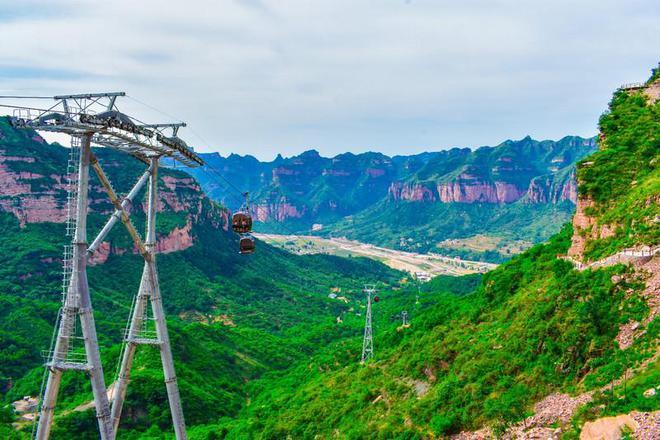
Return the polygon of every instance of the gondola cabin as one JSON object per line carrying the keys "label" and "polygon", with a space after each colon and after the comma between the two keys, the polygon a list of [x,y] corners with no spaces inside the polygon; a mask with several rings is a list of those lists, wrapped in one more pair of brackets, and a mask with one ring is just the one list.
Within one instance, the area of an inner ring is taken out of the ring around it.
{"label": "gondola cabin", "polygon": [[239,253],[242,254],[250,254],[254,253],[255,249],[255,243],[253,238],[248,236],[246,237],[241,237],[240,241],[239,242]]}
{"label": "gondola cabin", "polygon": [[377,296],[374,296],[374,302],[379,302],[379,296],[375,295]]}
{"label": "gondola cabin", "polygon": [[232,220],[232,227],[234,232],[240,234],[244,234],[252,232],[252,218],[247,212],[243,211],[239,211],[233,215]]}

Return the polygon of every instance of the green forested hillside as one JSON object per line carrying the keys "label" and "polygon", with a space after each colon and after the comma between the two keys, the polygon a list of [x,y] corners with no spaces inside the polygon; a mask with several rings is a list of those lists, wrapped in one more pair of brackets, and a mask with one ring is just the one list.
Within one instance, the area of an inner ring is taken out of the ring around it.
{"label": "green forested hillside", "polygon": [[[158,236],[165,239],[174,228],[191,224],[192,247],[158,256],[162,290],[185,413],[189,426],[212,422],[223,416],[235,416],[246,399],[246,384],[269,371],[289,368],[333,339],[331,329],[336,317],[348,311],[363,284],[377,279],[394,286],[403,275],[371,260],[315,256],[295,256],[258,242],[254,256],[238,255],[237,236],[222,229],[226,213],[188,183],[171,188],[172,182],[190,178],[177,170],[163,170],[160,184],[166,203],[164,212],[159,213]],[[68,151],[57,145],[47,145],[32,133],[16,131],[4,122],[0,127],[0,151],[4,161],[2,178],[8,183],[0,193],[3,210],[0,214],[0,395],[4,403],[0,423],[0,437],[28,437],[32,424],[18,420],[19,432],[9,425],[16,420],[6,405],[27,395],[38,396],[43,372],[41,351],[47,351],[60,302],[61,260],[65,229],[63,223],[29,220],[37,208],[52,209],[52,219],[58,218],[65,194],[62,190],[51,192],[52,180],[65,171]],[[141,257],[129,251],[133,248],[127,233],[118,225],[108,238],[112,252],[106,262],[89,267],[89,279],[107,384],[113,383],[121,340],[133,296],[137,291],[142,270]],[[159,437],[170,430],[170,419],[158,352],[149,347],[140,347],[122,424],[122,438],[143,438],[148,431]],[[94,410],[74,409],[92,399],[85,374],[65,373],[58,407],[54,438],[69,438],[73,429],[82,438],[97,438]],[[95,151],[118,192],[126,192],[144,166],[114,151]],[[101,199],[102,191],[93,177],[88,230],[91,237],[101,228],[111,205]],[[328,298],[332,288],[341,290],[349,304]],[[31,184],[30,193],[13,193],[8,185],[16,185]],[[139,205],[132,215],[135,225],[141,225],[145,217]],[[194,201],[194,213],[171,209]]]}
{"label": "green forested hillside", "polygon": [[[204,198],[192,229],[193,247],[159,256],[159,267],[178,376],[191,439],[439,438],[488,426],[496,437],[533,413],[535,403],[556,392],[587,396],[569,422],[549,422],[547,429],[560,429],[564,438],[577,438],[584,422],[601,416],[659,409],[658,395],[643,395],[660,380],[657,359],[659,320],[648,272],[621,264],[579,271],[565,255],[578,236],[586,240],[585,257],[592,260],[629,246],[658,245],[658,105],[641,92],[617,92],[600,122],[604,148],[583,161],[579,171],[581,201],[590,200],[582,214],[595,222],[587,229],[565,225],[558,234],[484,275],[455,278],[441,277],[421,286],[403,279],[401,274],[370,261],[319,256],[293,256],[259,243],[258,252],[247,260],[236,254],[236,238],[219,227],[222,210]],[[9,211],[0,215],[3,233],[0,239],[0,373],[4,403],[38,392],[41,377],[40,350],[47,346],[59,301],[59,257],[63,225],[49,222],[22,223]],[[111,383],[128,306],[142,269],[138,257],[128,252],[89,269],[107,383]],[[170,422],[157,354],[145,348],[139,355],[120,438],[169,438]],[[66,375],[54,437],[97,438],[93,411],[78,407],[92,398],[84,375]],[[381,300],[373,307],[375,359],[359,365],[364,312],[361,284],[377,281]],[[41,147],[25,139],[0,145],[14,156],[25,143],[29,155],[45,148],[44,158],[57,157],[58,146]],[[0,415],[0,436],[26,438],[29,426],[18,432],[11,424],[17,420],[6,407]],[[616,340],[622,324],[638,323],[629,348],[623,350]],[[161,234],[190,220],[180,212],[169,219],[165,215]],[[408,311],[412,325],[401,327],[401,311]],[[128,240],[117,230],[111,240],[121,246]],[[615,232],[605,238],[597,232],[605,224]],[[102,216],[93,214],[89,228],[99,227]],[[657,277],[657,255],[647,268]],[[451,228],[461,224],[458,218],[445,216]],[[110,152],[98,152],[107,161],[119,160]],[[512,210],[507,217],[514,222],[518,213]],[[138,169],[124,177],[131,181]]]}
{"label": "green forested hillside", "polygon": [[[576,438],[585,420],[635,411],[655,411],[660,407],[657,396],[643,392],[656,386],[659,376],[657,356],[659,320],[653,294],[648,292],[649,273],[622,264],[578,272],[569,261],[557,257],[566,254],[576,231],[568,224],[545,244],[538,245],[484,276],[479,286],[470,294],[458,296],[432,284],[423,304],[414,311],[411,328],[402,329],[386,319],[387,311],[376,309],[374,320],[384,322],[376,332],[377,358],[363,367],[355,362],[359,349],[359,338],[336,342],[284,375],[267,375],[253,384],[255,396],[241,411],[238,420],[226,420],[197,432],[198,439],[213,431],[227,433],[227,438],[435,438],[490,426],[495,436],[533,413],[533,404],[553,392],[589,395],[569,424],[561,426],[564,438]],[[658,104],[639,92],[617,92],[600,124],[605,143],[603,150],[585,159],[580,171],[580,198],[591,198],[596,202],[588,210],[598,225],[617,223],[616,235],[606,238],[589,238],[585,256],[607,255],[627,245],[659,245],[657,220],[658,210],[657,163],[660,158]],[[616,340],[621,325],[632,321],[639,325],[630,349],[621,349]]]}
{"label": "green forested hillside", "polygon": [[[434,300],[421,306],[413,316],[411,328],[397,329],[395,323],[380,324],[375,340],[377,359],[365,366],[358,365],[359,338],[338,342],[283,376],[268,376],[254,383],[256,397],[242,410],[240,419],[220,425],[230,433],[228,438],[314,438],[423,438],[453,434],[465,429],[477,429],[486,424],[502,429],[529,414],[533,403],[556,390],[578,392],[593,389],[619,377],[627,367],[635,365],[653,353],[657,336],[657,321],[649,325],[648,331],[624,357],[614,341],[619,325],[631,318],[641,320],[649,311],[637,294],[623,294],[641,287],[633,282],[614,284],[611,277],[628,272],[621,266],[598,271],[576,272],[569,263],[555,258],[569,247],[571,228],[567,227],[547,244],[537,246],[487,275],[474,293],[461,297],[434,289],[431,294]],[[657,407],[657,401],[640,399],[643,389],[629,390],[628,400],[616,404],[647,410]],[[374,320],[386,320],[385,313],[377,311]]]}

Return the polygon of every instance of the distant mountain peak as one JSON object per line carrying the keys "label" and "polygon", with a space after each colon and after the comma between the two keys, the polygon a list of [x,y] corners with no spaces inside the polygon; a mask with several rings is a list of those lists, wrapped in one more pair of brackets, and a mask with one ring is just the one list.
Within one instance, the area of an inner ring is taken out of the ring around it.
{"label": "distant mountain peak", "polygon": [[313,149],[309,149],[300,154],[300,157],[305,157],[305,158],[309,157],[313,157],[316,158],[321,157],[319,152],[317,150]]}

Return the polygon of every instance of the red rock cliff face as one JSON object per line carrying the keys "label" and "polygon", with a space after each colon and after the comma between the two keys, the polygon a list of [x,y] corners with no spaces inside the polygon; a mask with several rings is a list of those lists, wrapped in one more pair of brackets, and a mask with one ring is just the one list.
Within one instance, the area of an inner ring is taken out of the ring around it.
{"label": "red rock cliff face", "polygon": [[440,196],[440,201],[447,203],[455,202],[456,203],[510,203],[519,199],[523,193],[515,185],[503,182],[495,182],[491,183],[475,181],[465,182],[459,180],[452,182],[439,184],[437,190]]}
{"label": "red rock cliff face", "polygon": [[[66,176],[62,175],[45,176],[23,171],[15,171],[18,162],[32,163],[36,160],[31,157],[9,156],[0,150],[0,211],[10,213],[18,219],[21,226],[31,223],[49,222],[62,223],[66,220]],[[159,253],[167,253],[187,249],[194,244],[193,225],[201,221],[209,221],[219,229],[228,230],[230,212],[209,203],[194,179],[178,175],[173,176],[161,171],[158,198],[158,211],[185,213],[187,220],[184,226],[158,236],[156,248]],[[89,195],[89,212],[111,215],[112,209],[104,189],[99,186],[91,185]],[[90,259],[90,264],[103,264],[111,254],[121,255],[126,252],[137,252],[137,250],[117,248],[105,241]],[[146,201],[140,200],[134,206],[146,210]],[[116,228],[122,227],[119,223]]]}
{"label": "red rock cliff face", "polygon": [[49,191],[32,192],[31,180],[44,179],[45,176],[23,171],[12,171],[11,163],[32,163],[36,160],[31,157],[7,156],[0,149],[0,211],[8,212],[16,216],[23,227],[27,223],[52,221],[61,223],[65,218],[65,208],[58,195],[61,191],[59,176],[52,176],[48,178],[54,182],[52,187]]}
{"label": "red rock cliff face", "polygon": [[390,186],[388,190],[389,197],[394,200],[421,201],[437,201],[438,199],[437,191],[434,186],[429,186],[420,183],[416,184],[397,182],[393,182]]}
{"label": "red rock cliff face", "polygon": [[592,239],[601,239],[610,237],[615,235],[615,226],[611,225],[601,225],[597,224],[596,219],[587,213],[588,209],[594,206],[593,200],[587,197],[579,197],[577,201],[576,211],[572,221],[573,227],[573,233],[571,245],[568,251],[568,255],[577,259],[582,260],[587,240]]}
{"label": "red rock cliff face", "polygon": [[500,181],[490,182],[472,178],[468,179],[457,179],[453,181],[436,184],[427,182],[423,183],[415,183],[393,182],[390,186],[388,192],[390,199],[420,202],[465,203],[512,203],[523,198],[530,203],[558,203],[565,200],[569,200],[575,203],[577,199],[577,189],[574,178],[556,185],[551,177],[541,177],[532,180],[528,187],[519,188],[515,184]]}
{"label": "red rock cliff face", "polygon": [[551,176],[543,176],[536,178],[531,181],[526,193],[527,199],[530,203],[558,203],[567,200],[575,204],[577,203],[577,186],[574,173],[564,182],[556,183]]}
{"label": "red rock cliff face", "polygon": [[391,199],[424,202],[461,203],[510,203],[519,199],[524,195],[524,191],[520,190],[514,185],[503,182],[496,182],[492,183],[473,181],[469,183],[458,180],[452,182],[437,184],[424,183],[414,184],[405,184],[401,182],[392,182],[388,192]]}
{"label": "red rock cliff face", "polygon": [[271,202],[258,205],[254,207],[256,220],[261,222],[274,221],[282,222],[289,218],[300,218],[304,216],[305,212],[304,206],[301,210],[283,198],[282,200],[275,202]]}

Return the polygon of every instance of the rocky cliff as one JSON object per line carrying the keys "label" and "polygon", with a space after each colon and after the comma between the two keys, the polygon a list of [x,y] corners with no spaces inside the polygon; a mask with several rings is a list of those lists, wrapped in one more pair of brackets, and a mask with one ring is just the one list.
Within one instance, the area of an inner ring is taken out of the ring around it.
{"label": "rocky cliff", "polygon": [[[523,200],[528,203],[545,204],[549,203],[556,204],[565,201],[576,203],[577,197],[574,167],[576,161],[596,148],[595,139],[587,139],[567,137],[557,142],[537,142],[528,137],[518,141],[508,141],[494,148],[484,147],[465,156],[450,168],[442,166],[433,160],[417,173],[403,181],[393,181],[388,189],[388,196],[391,200],[398,201],[455,203],[488,203],[505,204]],[[443,161],[452,161],[452,157],[442,157]],[[431,175],[431,179],[424,178]]]}
{"label": "rocky cliff", "polygon": [[[64,223],[67,217],[67,181],[66,168],[69,150],[56,144],[48,145],[37,133],[13,129],[3,118],[0,122],[0,212],[9,213],[16,217],[22,227],[32,223]],[[161,168],[159,181],[158,204],[159,214],[166,224],[157,231],[157,248],[160,253],[167,253],[185,249],[191,246],[196,239],[193,226],[208,221],[212,222],[218,227],[227,230],[229,221],[229,212],[214,205],[204,196],[198,183],[186,173]],[[95,153],[119,194],[126,193],[144,170],[144,166],[136,161],[128,161],[123,154],[105,149],[96,149]],[[90,222],[89,234],[94,234],[94,227],[98,228],[114,210],[103,187],[92,172],[90,178],[89,204]],[[128,240],[121,240],[117,243],[105,242],[90,260],[91,265],[105,262],[110,255],[137,251]],[[144,219],[146,204],[143,190],[131,209],[137,218],[136,225],[140,230],[140,221]]]}
{"label": "rocky cliff", "polygon": [[660,70],[655,69],[651,79],[642,86],[623,87],[615,93],[608,110],[599,120],[601,151],[578,164],[579,197],[573,223],[574,233],[568,255],[579,260],[598,260],[630,247],[652,247],[660,244],[660,175],[658,164],[660,145],[660,130],[658,122],[660,89]]}
{"label": "rocky cliff", "polygon": [[[531,204],[553,204],[576,201],[574,163],[596,149],[596,140],[570,136],[557,141],[537,141],[527,137],[518,141],[507,141],[495,147],[482,147],[474,150],[463,148],[416,155],[389,157],[378,153],[344,154],[326,159],[313,150],[291,158],[278,157],[272,162],[261,162],[250,156],[243,157],[235,155],[224,158],[216,154],[205,156],[207,162],[237,186],[252,192],[257,220],[266,223],[291,222],[306,229],[314,223],[332,223],[350,215],[355,215],[377,205],[382,200],[433,203],[475,203],[508,204],[521,200]],[[191,170],[212,197],[231,206],[235,201],[230,188],[206,170]]]}

